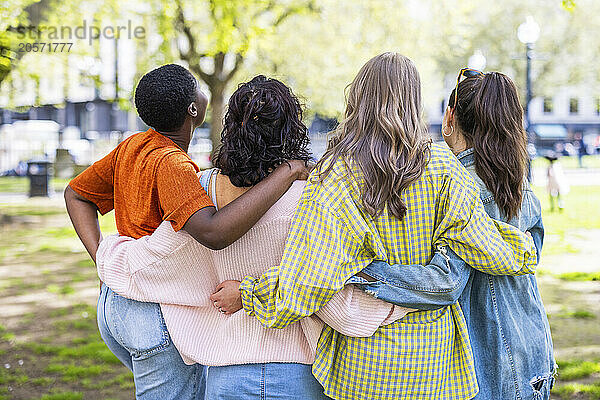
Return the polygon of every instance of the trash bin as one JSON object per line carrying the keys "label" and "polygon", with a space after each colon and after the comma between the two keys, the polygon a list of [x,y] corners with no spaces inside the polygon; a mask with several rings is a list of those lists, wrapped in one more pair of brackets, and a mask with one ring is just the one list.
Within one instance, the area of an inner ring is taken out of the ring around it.
{"label": "trash bin", "polygon": [[28,167],[27,172],[30,182],[30,189],[29,196],[32,197],[38,196],[49,197],[49,182],[51,162],[44,160],[32,160],[27,163]]}

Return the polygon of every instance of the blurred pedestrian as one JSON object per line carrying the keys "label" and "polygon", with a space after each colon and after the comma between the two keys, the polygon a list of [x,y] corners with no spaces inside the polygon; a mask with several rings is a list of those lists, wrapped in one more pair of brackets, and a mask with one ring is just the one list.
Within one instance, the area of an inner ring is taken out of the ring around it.
{"label": "blurred pedestrian", "polygon": [[578,160],[578,164],[579,168],[583,168],[583,156],[587,154],[587,151],[586,146],[581,133],[577,133],[575,137],[575,147],[577,151]]}
{"label": "blurred pedestrian", "polygon": [[558,161],[558,156],[554,154],[549,154],[544,157],[550,162],[547,169],[547,189],[549,194],[550,206],[550,211],[554,211],[556,201],[559,212],[562,212],[564,208],[564,195],[568,194],[569,188],[562,167]]}

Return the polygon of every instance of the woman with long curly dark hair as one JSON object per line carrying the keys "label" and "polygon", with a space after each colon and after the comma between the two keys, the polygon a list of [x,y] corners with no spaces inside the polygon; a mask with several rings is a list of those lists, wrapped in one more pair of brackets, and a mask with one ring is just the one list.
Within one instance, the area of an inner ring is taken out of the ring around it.
{"label": "woman with long curly dark hair", "polygon": [[289,159],[310,160],[308,131],[302,120],[303,109],[298,99],[283,82],[260,75],[246,83],[242,83],[230,99],[224,122],[222,134],[222,143],[213,161],[214,166],[220,169],[221,173],[229,178],[233,186],[240,187],[250,187],[264,179],[275,167]]}
{"label": "woman with long curly dark hair", "polygon": [[[310,372],[315,358],[317,341],[325,323],[350,336],[369,336],[381,326],[401,317],[408,311],[377,299],[351,286],[341,291],[313,317],[306,318],[281,330],[264,330],[257,320],[242,313],[233,315],[214,305],[209,298],[218,282],[230,279],[240,279],[249,274],[260,275],[270,267],[280,263],[291,222],[305,185],[303,181],[296,181],[282,197],[258,222],[248,233],[224,250],[214,251],[203,247],[184,233],[174,232],[170,224],[162,224],[153,235],[137,240],[119,237],[107,237],[98,250],[98,266],[100,277],[116,292],[128,298],[161,303],[162,312],[172,340],[186,362],[211,366],[206,375],[206,399],[263,399],[266,393],[270,399],[325,399],[322,387]],[[306,161],[310,159],[308,132],[302,121],[302,105],[289,88],[281,82],[261,75],[239,86],[230,99],[225,118],[221,145],[214,159],[215,168],[203,172],[199,179],[217,208],[222,208],[268,176],[279,165],[290,159]],[[197,379],[200,386],[204,381],[204,374]]]}

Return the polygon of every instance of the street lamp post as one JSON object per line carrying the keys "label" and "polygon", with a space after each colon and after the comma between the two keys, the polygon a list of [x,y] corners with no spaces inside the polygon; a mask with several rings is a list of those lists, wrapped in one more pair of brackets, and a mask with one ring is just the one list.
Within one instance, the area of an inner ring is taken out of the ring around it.
{"label": "street lamp post", "polygon": [[528,16],[525,22],[520,25],[517,32],[518,37],[521,42],[526,45],[526,89],[525,118],[525,127],[529,144],[528,145],[529,160],[527,177],[530,182],[532,178],[531,160],[535,155],[535,149],[531,132],[530,109],[530,102],[532,98],[532,80],[531,63],[533,56],[533,51],[534,43],[538,40],[540,33],[540,27],[535,21],[532,16]]}
{"label": "street lamp post", "polygon": [[483,71],[484,70],[487,63],[486,57],[483,54],[481,50],[476,50],[473,55],[469,57],[467,66],[470,68],[477,69],[475,70]]}
{"label": "street lamp post", "polygon": [[533,48],[535,43],[538,39],[540,34],[540,27],[531,16],[528,16],[525,22],[520,25],[517,32],[519,40],[526,46],[526,92],[525,115],[525,123],[527,132],[530,133],[530,102],[532,98],[532,79],[531,62],[533,58]]}

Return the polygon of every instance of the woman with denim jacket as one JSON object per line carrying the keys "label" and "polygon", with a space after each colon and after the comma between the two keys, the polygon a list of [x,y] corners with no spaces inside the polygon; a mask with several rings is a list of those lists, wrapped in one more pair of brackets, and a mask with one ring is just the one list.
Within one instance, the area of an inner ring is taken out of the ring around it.
{"label": "woman with denim jacket", "polygon": [[[466,319],[475,362],[479,392],[475,400],[548,399],[556,371],[550,328],[534,275],[510,276],[494,276],[472,269],[451,250],[442,244],[426,269],[419,265],[390,265],[383,262],[374,262],[362,271],[364,275],[349,280],[380,299],[400,305],[420,309],[434,309],[452,304],[458,300]],[[451,94],[443,122],[443,138],[466,169],[472,174],[479,186],[481,199],[486,212],[494,219],[503,221],[531,234],[540,255],[544,232],[539,201],[531,190],[525,177],[527,161],[527,137],[522,124],[523,112],[514,83],[504,74],[493,72],[485,74],[475,70],[463,69],[459,75],[457,86]]]}

